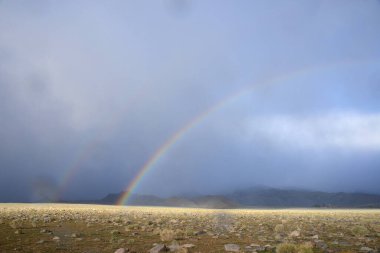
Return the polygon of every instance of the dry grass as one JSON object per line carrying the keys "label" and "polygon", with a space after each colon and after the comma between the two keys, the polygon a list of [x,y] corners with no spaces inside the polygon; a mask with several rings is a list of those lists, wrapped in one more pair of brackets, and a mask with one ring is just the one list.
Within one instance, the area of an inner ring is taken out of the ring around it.
{"label": "dry grass", "polygon": [[[309,209],[261,210],[219,210],[180,208],[139,207],[125,207],[94,205],[40,204],[0,204],[0,252],[113,252],[117,249],[123,247],[135,252],[147,252],[154,244],[163,242],[169,246],[175,238],[178,245],[195,244],[190,252],[225,252],[223,245],[229,243],[238,244],[243,252],[251,252],[255,250],[263,252],[294,252],[298,253],[321,252],[328,250],[335,252],[359,252],[360,248],[367,247],[375,250],[380,248],[380,210],[317,210]],[[299,236],[288,236],[294,231],[301,231]]]}

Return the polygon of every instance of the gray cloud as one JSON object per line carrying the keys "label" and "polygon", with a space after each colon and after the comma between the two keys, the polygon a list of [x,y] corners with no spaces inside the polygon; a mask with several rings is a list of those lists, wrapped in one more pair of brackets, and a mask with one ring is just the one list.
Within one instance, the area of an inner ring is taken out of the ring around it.
{"label": "gray cloud", "polygon": [[[380,5],[378,1],[259,2],[255,1],[159,1],[155,2],[135,1],[31,1],[0,1],[0,201],[34,200],[64,185],[63,198],[96,198],[122,189],[129,184],[145,161],[175,132],[209,107],[247,86],[260,86],[263,81],[307,69],[313,69],[271,85],[266,85],[248,92],[222,107],[188,132],[149,172],[139,186],[139,192],[160,192],[168,195],[180,192],[218,192],[258,184],[309,187],[318,189],[380,191],[374,179],[379,177],[377,149],[346,152],[338,147],[334,151],[302,149],[302,156],[279,145],[276,140],[269,140],[263,130],[253,138],[247,129],[259,118],[283,117],[292,128],[292,133],[273,131],[290,142],[298,135],[299,119],[309,119],[305,124],[314,136],[309,142],[316,142],[319,129],[313,128],[316,117],[334,112],[355,112],[355,117],[364,120],[379,113],[380,71],[380,37],[378,31]],[[355,138],[370,140],[378,131],[375,123],[371,131],[363,128]],[[356,133],[361,124],[346,127],[347,136]],[[330,115],[321,129],[326,132],[330,130],[328,122]],[[345,133],[336,129],[335,134]]]}

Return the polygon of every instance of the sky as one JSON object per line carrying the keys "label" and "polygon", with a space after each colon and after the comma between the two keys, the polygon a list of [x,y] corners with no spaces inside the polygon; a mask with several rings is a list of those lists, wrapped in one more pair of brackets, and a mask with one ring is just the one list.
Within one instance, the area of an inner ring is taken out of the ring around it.
{"label": "sky", "polygon": [[[295,187],[315,190],[380,193],[380,32],[380,0],[305,1],[301,0],[277,1],[226,0],[98,1],[0,0],[0,201],[36,201],[42,199],[95,199],[124,190],[132,183],[143,167],[161,149],[160,155],[149,167],[134,188],[134,193],[153,194],[164,196],[183,194],[216,194],[259,185],[275,187]],[[175,141],[163,147],[177,133]]]}

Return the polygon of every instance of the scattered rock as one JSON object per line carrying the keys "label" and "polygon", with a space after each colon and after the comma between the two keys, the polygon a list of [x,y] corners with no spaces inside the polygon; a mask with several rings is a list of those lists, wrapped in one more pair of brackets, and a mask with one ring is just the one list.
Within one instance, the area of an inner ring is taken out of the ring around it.
{"label": "scattered rock", "polygon": [[201,235],[206,234],[206,231],[202,230],[194,232],[194,235],[197,236]]}
{"label": "scattered rock", "polygon": [[300,231],[296,230],[294,231],[293,231],[288,235],[291,237],[299,237],[300,235]]}
{"label": "scattered rock", "polygon": [[361,252],[370,253],[375,253],[375,250],[371,248],[367,247],[361,247],[359,251]]}
{"label": "scattered rock", "polygon": [[121,233],[117,230],[113,230],[109,233],[111,233],[111,235],[118,235]]}
{"label": "scattered rock", "polygon": [[172,252],[179,253],[187,253],[190,251],[188,250],[190,249],[181,247],[177,249]]}
{"label": "scattered rock", "polygon": [[175,240],[167,247],[171,250],[169,251],[176,251],[181,248],[181,247],[177,241]]}
{"label": "scattered rock", "polygon": [[321,249],[325,250],[329,247],[328,246],[323,240],[316,240],[315,243],[316,247]]}
{"label": "scattered rock", "polygon": [[11,228],[16,229],[21,227],[21,225],[19,221],[17,220],[12,220],[9,224]]}
{"label": "scattered rock", "polygon": [[120,248],[118,249],[113,253],[126,253],[126,249],[124,248]]}
{"label": "scattered rock", "polygon": [[225,244],[224,247],[226,251],[231,252],[239,252],[240,250],[240,246],[236,244]]}
{"label": "scattered rock", "polygon": [[152,253],[167,252],[169,249],[163,244],[158,244],[151,249],[150,250],[149,252]]}

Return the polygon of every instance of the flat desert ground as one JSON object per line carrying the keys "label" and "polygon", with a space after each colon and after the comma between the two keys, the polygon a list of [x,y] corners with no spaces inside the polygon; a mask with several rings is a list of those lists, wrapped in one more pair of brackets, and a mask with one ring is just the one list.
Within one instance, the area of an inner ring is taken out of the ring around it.
{"label": "flat desert ground", "polygon": [[355,209],[275,209],[271,210],[249,209],[216,210],[206,209],[146,207],[129,207],[98,205],[66,204],[0,204],[0,252],[77,252],[81,253],[112,252],[171,252],[319,252],[380,252],[380,210],[376,209],[361,210]]}

